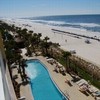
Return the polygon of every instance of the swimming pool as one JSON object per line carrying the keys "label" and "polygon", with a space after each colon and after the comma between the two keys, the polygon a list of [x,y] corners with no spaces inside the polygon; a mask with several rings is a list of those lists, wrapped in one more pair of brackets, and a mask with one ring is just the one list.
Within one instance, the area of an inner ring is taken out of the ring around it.
{"label": "swimming pool", "polygon": [[67,100],[64,96],[56,86],[50,77],[50,76],[45,66],[38,60],[30,60],[26,62],[28,66],[26,69],[27,72],[29,77],[30,77],[30,84],[32,92],[34,99],[35,100]]}

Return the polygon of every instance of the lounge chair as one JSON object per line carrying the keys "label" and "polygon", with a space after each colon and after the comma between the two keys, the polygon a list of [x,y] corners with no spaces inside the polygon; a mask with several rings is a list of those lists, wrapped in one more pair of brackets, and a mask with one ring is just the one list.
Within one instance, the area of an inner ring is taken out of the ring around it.
{"label": "lounge chair", "polygon": [[62,69],[63,65],[61,65],[58,61],[57,64],[60,69],[61,67]]}
{"label": "lounge chair", "polygon": [[73,78],[72,81],[75,82],[79,81],[81,78],[80,77],[76,75],[70,74],[72,77]]}
{"label": "lounge chair", "polygon": [[81,86],[83,84],[88,84],[88,82],[86,80],[83,79],[79,80],[77,83],[76,81],[77,85]]}
{"label": "lounge chair", "polygon": [[91,87],[88,87],[88,92],[91,93],[91,94],[96,92],[99,91],[98,89],[93,86],[89,86]]}
{"label": "lounge chair", "polygon": [[62,75],[66,75],[65,70],[62,68],[64,67],[60,68],[59,67],[59,71]]}
{"label": "lounge chair", "polygon": [[92,96],[96,97],[100,96],[100,91],[99,91],[92,93]]}
{"label": "lounge chair", "polygon": [[95,96],[95,100],[100,100],[100,96],[97,96],[96,98]]}
{"label": "lounge chair", "polygon": [[55,66],[54,71],[58,73],[59,72],[57,66],[56,68]]}
{"label": "lounge chair", "polygon": [[88,85],[84,84],[80,86],[79,87],[81,91],[86,91],[88,89]]}
{"label": "lounge chair", "polygon": [[26,100],[25,96],[18,98],[18,100]]}
{"label": "lounge chair", "polygon": [[48,59],[50,58],[46,56],[45,58]]}
{"label": "lounge chair", "polygon": [[83,87],[83,86],[78,90],[87,96],[89,96],[89,93],[87,91],[87,87]]}
{"label": "lounge chair", "polygon": [[53,65],[54,61],[54,59],[53,58],[49,58],[48,57],[47,62]]}

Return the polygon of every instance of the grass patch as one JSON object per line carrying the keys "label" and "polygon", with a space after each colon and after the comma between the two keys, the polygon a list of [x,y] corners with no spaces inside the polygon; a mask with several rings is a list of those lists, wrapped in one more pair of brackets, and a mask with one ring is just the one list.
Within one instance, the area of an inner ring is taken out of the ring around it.
{"label": "grass patch", "polygon": [[[95,79],[95,77],[92,77],[92,75],[88,73],[85,69],[83,69],[80,67],[71,62],[70,63],[70,68],[77,74],[82,78],[88,81],[93,85],[100,89],[100,81]],[[61,58],[57,59],[62,65],[66,67],[66,62],[64,58],[63,57],[59,57]]]}

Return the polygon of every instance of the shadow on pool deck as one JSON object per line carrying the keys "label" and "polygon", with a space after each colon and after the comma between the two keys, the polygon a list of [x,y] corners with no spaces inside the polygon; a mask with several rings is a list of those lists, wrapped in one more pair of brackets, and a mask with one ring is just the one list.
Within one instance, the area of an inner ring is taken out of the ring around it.
{"label": "shadow on pool deck", "polygon": [[87,96],[90,96],[88,95],[90,94],[85,91],[78,90],[80,91],[80,92]]}

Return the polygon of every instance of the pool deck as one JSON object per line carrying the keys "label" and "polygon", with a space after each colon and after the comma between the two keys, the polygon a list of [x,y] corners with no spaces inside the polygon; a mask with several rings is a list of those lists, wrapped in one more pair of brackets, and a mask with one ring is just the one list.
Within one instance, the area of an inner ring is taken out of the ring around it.
{"label": "pool deck", "polygon": [[21,97],[25,97],[26,99],[24,100],[34,100],[33,96],[32,95],[31,89],[29,83],[25,84],[22,84],[22,81],[20,75],[19,76],[17,68],[13,68],[13,72],[12,72],[14,77],[15,76],[17,75],[16,81],[17,81],[19,85],[20,83],[20,93]]}
{"label": "pool deck", "polygon": [[36,56],[38,57],[32,57],[28,58],[24,57],[27,59],[39,59],[43,64],[47,66],[47,70],[48,69],[50,74],[52,78],[60,89],[64,94],[69,95],[69,99],[72,100],[94,100],[94,99],[90,94],[87,96],[79,91],[79,86],[75,83],[71,82],[73,86],[70,86],[66,83],[65,82],[66,79],[71,81],[72,77],[68,74],[66,72],[66,76],[61,75],[63,74],[57,73],[54,71],[53,72],[54,68],[54,65],[49,64],[46,59],[47,58],[45,58],[41,56]]}
{"label": "pool deck", "polygon": [[[72,77],[68,74],[66,72],[66,76],[61,75],[63,74],[57,73],[54,71],[53,71],[55,67],[55,66],[48,63],[46,58],[45,58],[42,56],[38,56],[28,57],[23,54],[23,56],[22,54],[23,58],[28,60],[29,59],[38,59],[45,65],[46,65],[47,68],[50,74],[50,75],[57,85],[62,92],[67,96],[67,95],[69,96],[69,100],[95,100],[89,93],[89,96],[87,96],[79,91],[79,86],[75,83],[74,83],[70,80],[72,80]],[[21,85],[20,90],[20,92],[21,96],[25,96],[26,98],[26,100],[34,100],[33,95],[32,97],[31,89],[29,85],[29,84],[25,85]],[[71,81],[71,82],[73,86],[70,86],[66,83],[65,82],[66,79]],[[14,75],[18,75],[17,73],[17,69],[15,69],[13,70],[14,74]],[[21,83],[21,80],[19,75],[17,81],[19,83]]]}

